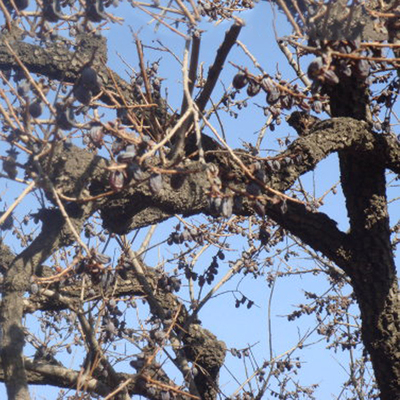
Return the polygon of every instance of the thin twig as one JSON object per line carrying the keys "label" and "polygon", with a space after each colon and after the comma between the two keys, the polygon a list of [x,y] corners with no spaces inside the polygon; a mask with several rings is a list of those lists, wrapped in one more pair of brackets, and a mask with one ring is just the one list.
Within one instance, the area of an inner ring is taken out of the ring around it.
{"label": "thin twig", "polygon": [[276,0],[276,1],[284,12],[288,19],[291,24],[295,30],[297,35],[302,36],[302,32],[300,28],[294,19],[291,13],[287,7],[285,1],[281,0]]}
{"label": "thin twig", "polygon": [[131,378],[129,378],[126,380],[121,384],[112,392],[103,399],[104,400],[108,400],[114,398],[115,395],[121,391],[134,380]]}
{"label": "thin twig", "polygon": [[[197,77],[197,72],[199,56],[201,38],[198,34],[194,33],[192,36],[192,43],[191,54],[190,65],[188,75],[188,80],[189,92],[192,97],[193,91]],[[181,109],[181,115],[186,111],[188,103],[186,94],[183,97]],[[182,69],[186,68],[184,65]]]}
{"label": "thin twig", "polygon": [[4,4],[3,0],[0,0],[0,7],[5,17],[6,21],[7,28],[10,33],[12,29],[12,23],[10,14]]}
{"label": "thin twig", "polygon": [[152,156],[170,140],[181,127],[189,117],[193,111],[190,109],[186,111],[186,112],[179,120],[175,125],[173,129],[167,133],[161,141],[154,146],[139,159],[139,164],[142,164],[144,160]]}
{"label": "thin twig", "polygon": [[189,0],[190,5],[191,4],[193,11],[196,20],[199,21],[201,20],[201,16],[198,10],[198,8],[196,4],[193,0]]}
{"label": "thin twig", "polygon": [[4,222],[17,206],[23,199],[26,195],[30,193],[31,191],[35,186],[37,182],[36,180],[29,183],[29,184],[18,197],[14,202],[4,213],[0,218],[0,227]]}
{"label": "thin twig", "polygon": [[186,35],[183,34],[176,29],[171,26],[165,22],[160,18],[158,16],[142,7],[136,2],[132,1],[132,5],[133,5],[138,8],[142,11],[149,15],[165,26],[169,29],[183,38],[186,39]]}
{"label": "thin twig", "polygon": [[258,62],[256,58],[247,48],[241,41],[237,40],[237,44],[250,59],[253,63],[256,68],[264,75],[265,75],[265,72],[262,67]]}
{"label": "thin twig", "polygon": [[50,181],[49,182],[50,186],[53,194],[62,214],[64,217],[69,227],[75,238],[75,239],[85,251],[89,256],[90,252],[90,251],[86,244],[82,241],[79,235],[73,225],[70,219],[68,214],[65,209],[64,205],[62,203],[58,194],[58,192]]}
{"label": "thin twig", "polygon": [[243,261],[239,259],[221,279],[206,295],[199,303],[197,307],[195,308],[195,312],[189,320],[188,323],[193,318],[208,301],[219,289],[222,286],[234,275],[238,272],[239,272],[243,265]]}
{"label": "thin twig", "polygon": [[157,224],[153,225],[152,225],[146,235],[139,249],[138,248],[138,253],[140,253],[141,254],[146,252],[149,245],[151,239],[157,227]]}
{"label": "thin twig", "polygon": [[283,41],[278,39],[277,43],[280,49],[285,56],[289,64],[293,69],[296,73],[296,74],[306,87],[311,87],[311,82],[308,78],[306,74],[302,71],[300,66],[298,62],[295,61],[292,54],[286,46]]}
{"label": "thin twig", "polygon": [[262,187],[269,192],[283,199],[289,200],[289,201],[300,204],[304,204],[303,202],[297,199],[291,197],[277,190],[270,187],[263,182],[257,179],[252,173],[222,138],[208,120],[203,117],[205,123],[212,131],[216,136],[219,141],[223,144],[231,156],[242,169],[245,174],[252,180],[258,183]]}
{"label": "thin twig", "polygon": [[152,99],[150,83],[148,77],[146,70],[146,67],[144,61],[144,57],[142,44],[137,34],[134,34],[137,51],[138,54],[140,67],[142,76],[144,81],[146,92],[147,101],[149,104],[152,103]]}
{"label": "thin twig", "polygon": [[19,57],[14,51],[8,42],[6,40],[2,43],[4,43],[8,50],[15,59],[20,68],[22,69],[26,77],[30,83],[35,89],[39,95],[41,99],[46,105],[49,109],[53,115],[56,115],[56,111],[54,108],[43,93],[41,89],[36,82],[31,76],[29,71]]}
{"label": "thin twig", "polygon": [[192,14],[190,12],[186,7],[182,1],[180,0],[175,0],[178,5],[181,9],[184,14],[187,18],[192,26],[194,26],[196,25],[196,21]]}

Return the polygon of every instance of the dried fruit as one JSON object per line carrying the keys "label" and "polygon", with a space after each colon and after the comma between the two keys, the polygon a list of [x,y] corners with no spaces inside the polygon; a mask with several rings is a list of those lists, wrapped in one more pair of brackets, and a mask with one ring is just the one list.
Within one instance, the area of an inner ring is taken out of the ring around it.
{"label": "dried fruit", "polygon": [[235,89],[240,89],[244,88],[247,84],[248,83],[248,79],[244,73],[243,72],[239,72],[234,76],[232,84]]}
{"label": "dried fruit", "polygon": [[257,95],[260,92],[261,88],[260,84],[254,81],[250,81],[250,83],[247,88],[247,95],[251,97],[253,97]]}
{"label": "dried fruit", "polygon": [[12,148],[8,150],[7,151],[8,156],[4,159],[3,158],[2,166],[4,171],[10,179],[14,179],[16,178],[18,173],[16,163],[17,156],[19,153],[13,148]]}
{"label": "dried fruit", "polygon": [[352,70],[348,62],[342,62],[339,66],[339,73],[346,77],[350,77],[352,74]]}
{"label": "dried fruit", "polygon": [[93,22],[101,22],[101,21],[106,19],[107,17],[104,11],[104,7],[103,0],[86,0],[86,15],[89,20]]}
{"label": "dried fruit", "polygon": [[161,394],[161,400],[170,400],[171,397],[169,392],[167,391],[162,391]]}
{"label": "dried fruit", "polygon": [[96,124],[92,126],[89,132],[89,136],[91,141],[96,147],[100,149],[102,147],[104,134],[103,129],[104,128],[100,125]]}
{"label": "dried fruit", "polygon": [[17,91],[18,93],[21,97],[25,97],[28,93],[30,89],[30,86],[27,80],[25,79],[21,79],[17,87]]}
{"label": "dried fruit", "polygon": [[81,103],[85,105],[87,105],[91,102],[92,96],[93,95],[91,90],[80,84],[78,84],[74,86],[73,92],[76,99]]}
{"label": "dried fruit", "polygon": [[150,190],[151,190],[153,194],[157,194],[161,192],[163,188],[163,184],[162,177],[160,174],[158,174],[155,173],[150,176],[149,183]]}
{"label": "dried fruit", "polygon": [[233,210],[233,198],[231,197],[224,197],[222,201],[221,210],[222,217],[229,218],[232,216]]}
{"label": "dried fruit", "polygon": [[60,0],[45,0],[43,4],[43,16],[46,21],[52,22],[56,22],[63,17],[61,10]]}
{"label": "dried fruit", "polygon": [[32,283],[30,287],[30,292],[35,295],[36,294],[39,292],[39,287],[36,283]]}
{"label": "dried fruit", "polygon": [[310,63],[308,68],[307,70],[307,74],[309,78],[313,80],[317,80],[320,76],[322,72],[323,65],[323,61],[321,57],[317,57]]}
{"label": "dried fruit", "polygon": [[268,78],[264,78],[261,83],[262,88],[267,92],[270,92],[275,89],[276,86],[275,85],[272,80],[273,79]]}
{"label": "dried fruit", "polygon": [[97,73],[92,67],[87,66],[82,70],[81,74],[80,79],[81,84],[92,91],[95,92],[99,90],[99,85]]}
{"label": "dried fruit", "polygon": [[312,105],[312,109],[317,113],[318,113],[322,112],[322,108],[323,106],[321,101],[317,100],[315,101],[314,101]]}
{"label": "dried fruit", "polygon": [[132,161],[136,155],[136,149],[134,145],[130,145],[126,147],[125,152],[121,153],[118,157],[118,162],[119,162],[123,163]]}
{"label": "dried fruit", "polygon": [[328,84],[335,85],[339,83],[339,79],[335,72],[332,70],[325,70],[323,73],[323,77],[324,79]]}
{"label": "dried fruit", "polygon": [[67,107],[66,109],[61,105],[60,104],[56,104],[57,113],[56,118],[56,122],[59,128],[63,130],[70,130],[76,125],[75,121],[73,109],[71,107]]}
{"label": "dried fruit", "polygon": [[125,181],[125,177],[122,171],[118,170],[111,172],[109,180],[110,185],[114,191],[119,191],[124,187]]}
{"label": "dried fruit", "polygon": [[29,111],[30,115],[34,118],[37,118],[42,114],[43,110],[42,102],[38,100],[36,100],[29,105]]}
{"label": "dried fruit", "polygon": [[129,164],[128,169],[129,176],[138,181],[139,181],[145,178],[144,177],[143,171],[139,165],[136,162]]}
{"label": "dried fruit", "polygon": [[[14,3],[16,7],[19,11],[26,9],[29,5],[29,0],[14,0]],[[10,1],[4,1],[5,5],[9,11],[15,10],[14,9],[14,8]]]}
{"label": "dried fruit", "polygon": [[277,103],[281,95],[280,90],[275,86],[271,91],[267,93],[266,100],[268,104],[273,105]]}
{"label": "dried fruit", "polygon": [[289,95],[288,95],[281,97],[280,103],[283,109],[291,110],[290,109],[292,108],[293,104],[293,97]]}
{"label": "dried fruit", "polygon": [[259,231],[259,233],[258,238],[263,246],[267,245],[271,235],[264,227],[261,227]]}
{"label": "dried fruit", "polygon": [[110,257],[106,255],[101,253],[93,252],[93,259],[97,262],[101,264],[108,264],[111,260],[111,258]]}
{"label": "dried fruit", "polygon": [[357,77],[362,78],[360,79],[365,79],[369,76],[370,70],[370,65],[368,61],[363,59],[362,60],[358,60],[356,64],[355,65],[354,71]]}

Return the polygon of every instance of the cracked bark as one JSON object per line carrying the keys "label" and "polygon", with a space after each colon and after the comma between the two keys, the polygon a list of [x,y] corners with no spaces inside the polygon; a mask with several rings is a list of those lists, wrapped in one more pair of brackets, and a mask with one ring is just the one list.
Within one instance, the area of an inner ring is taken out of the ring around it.
{"label": "cracked bark", "polygon": [[353,255],[350,263],[351,267],[348,272],[361,310],[363,341],[371,357],[382,399],[400,399],[400,390],[398,384],[400,380],[400,335],[398,285],[393,254],[391,246],[389,220],[387,206],[384,161],[379,159],[379,155],[375,152],[358,152],[350,149],[340,153],[340,160],[342,187],[345,194],[351,229],[350,234],[353,251]]}
{"label": "cracked bark", "polygon": [[[339,151],[341,182],[346,204],[350,226],[349,236],[352,252],[346,271],[350,278],[361,311],[363,343],[370,355],[382,400],[400,399],[400,388],[398,383],[400,379],[400,331],[398,285],[390,237],[389,216],[387,206],[385,172],[387,168],[398,171],[399,144],[388,134],[376,135],[371,139],[366,132],[365,145],[361,148],[353,144]],[[365,86],[356,81],[344,87],[344,82],[336,86],[336,94],[331,101],[338,104],[344,98],[351,99],[356,97],[353,105],[343,102],[340,107],[335,105],[332,109],[335,116],[349,115],[361,120],[368,118],[368,105],[364,97]]]}

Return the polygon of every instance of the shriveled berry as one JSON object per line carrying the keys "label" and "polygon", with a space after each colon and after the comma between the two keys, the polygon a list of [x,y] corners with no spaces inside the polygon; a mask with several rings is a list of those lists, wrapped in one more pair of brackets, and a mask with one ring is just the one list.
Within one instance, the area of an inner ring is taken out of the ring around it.
{"label": "shriveled berry", "polygon": [[247,88],[247,95],[251,97],[253,97],[257,95],[260,92],[261,88],[260,84],[254,81],[250,81],[250,83]]}
{"label": "shriveled berry", "polygon": [[29,112],[30,114],[33,118],[37,118],[42,114],[43,110],[42,104],[39,100],[32,102],[29,106]]}
{"label": "shriveled berry", "polygon": [[232,84],[235,89],[240,89],[244,88],[247,84],[248,83],[248,79],[244,73],[243,72],[239,72],[234,76]]}

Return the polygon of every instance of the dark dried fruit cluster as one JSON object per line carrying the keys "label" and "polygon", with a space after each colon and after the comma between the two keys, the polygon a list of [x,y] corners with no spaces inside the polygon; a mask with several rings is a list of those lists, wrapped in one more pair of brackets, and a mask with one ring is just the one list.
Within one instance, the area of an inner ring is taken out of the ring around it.
{"label": "dark dried fruit cluster", "polygon": [[[161,96],[161,87],[163,79],[158,75],[159,67],[159,61],[151,63],[150,67],[146,68],[145,72],[151,88],[153,93],[151,93],[153,100],[158,100]],[[143,92],[145,92],[144,87],[145,82],[142,73],[138,73],[133,76],[131,80],[131,84],[133,89],[134,97],[140,99]]]}
{"label": "dark dried fruit cluster", "polygon": [[249,309],[254,305],[254,301],[248,299],[244,294],[240,300],[238,299],[235,300],[235,307],[238,308],[246,303],[248,304],[246,306],[248,310]]}
{"label": "dark dried fruit cluster", "polygon": [[271,236],[271,232],[269,227],[267,227],[264,225],[262,225],[259,230],[258,237],[258,238],[263,246],[267,246]]}
{"label": "dark dried fruit cluster", "polygon": [[[331,294],[324,296],[320,296],[314,293],[309,292],[305,292],[305,297],[311,301],[307,304],[300,304],[292,313],[287,316],[288,320],[292,321],[304,315],[315,315],[318,325],[317,332],[326,339],[326,341],[332,343],[328,346],[332,348],[345,350],[356,347],[361,342],[361,335],[360,330],[356,328],[357,324],[354,324],[350,332],[346,329],[342,329],[342,324],[348,323],[348,318],[354,318],[349,311],[350,307],[354,304],[354,299],[352,295],[348,296],[341,294]],[[343,280],[337,286],[343,286]]]}
{"label": "dark dried fruit cluster", "polygon": [[180,259],[178,265],[178,270],[183,270],[186,278],[187,280],[191,280],[196,281],[198,277],[198,274],[194,272],[192,268],[182,259]]}
{"label": "dark dried fruit cluster", "polygon": [[158,285],[159,289],[163,290],[170,293],[179,291],[181,287],[181,280],[176,276],[169,276],[166,272],[162,272],[159,277],[158,280]]}
{"label": "dark dried fruit cluster", "polygon": [[76,127],[76,123],[74,109],[70,103],[57,103],[56,106],[56,123],[57,125],[60,129],[68,131],[75,127]]}
{"label": "dark dried fruit cluster", "polygon": [[241,272],[243,272],[245,276],[246,275],[251,272],[256,277],[259,273],[259,267],[257,258],[255,255],[255,248],[252,248],[247,251],[243,251],[241,257],[243,268],[242,266]]}
{"label": "dark dried fruit cluster", "polygon": [[195,241],[200,245],[204,245],[205,236],[202,230],[195,227],[189,228],[185,226],[181,233],[181,226],[179,223],[175,228],[175,230],[170,235],[167,241],[168,245],[178,244],[182,244],[186,242]]}
{"label": "dark dried fruit cluster", "polygon": [[18,174],[17,165],[17,159],[19,152],[13,147],[12,147],[6,151],[7,156],[3,158],[2,164],[2,168],[3,170],[11,180],[16,178]]}
{"label": "dark dried fruit cluster", "polygon": [[79,275],[85,273],[91,278],[93,284],[97,285],[100,284],[106,291],[116,278],[112,273],[107,266],[111,261],[110,257],[104,254],[98,252],[96,249],[92,248],[91,250],[91,254],[82,259],[76,267],[75,272]]}
{"label": "dark dried fruit cluster", "polygon": [[239,350],[235,348],[231,348],[230,351],[232,355],[232,356],[236,357],[240,359],[243,357],[249,357],[250,353],[249,349],[247,348]]}
{"label": "dark dried fruit cluster", "polygon": [[231,196],[220,197],[214,196],[210,196],[209,199],[209,208],[210,212],[212,215],[221,216],[225,218],[229,218],[232,216],[233,212],[234,202],[234,198]]}
{"label": "dark dried fruit cluster", "polygon": [[[14,3],[17,10],[20,11],[25,10],[29,5],[29,0],[14,0]],[[9,11],[14,11],[14,8],[11,2],[12,1],[6,0],[4,2],[4,4],[8,10]]]}
{"label": "dark dried fruit cluster", "polygon": [[[387,74],[384,76],[379,76],[380,79],[376,79],[374,83],[382,84],[386,84],[383,90],[373,98],[373,105],[371,111],[372,116],[374,120],[373,128],[377,131],[382,131],[388,133],[390,133],[392,129],[391,119],[393,108],[397,102],[400,91],[400,79],[398,76],[394,77],[390,82],[389,79],[391,75]],[[385,109],[385,116],[382,122],[379,119],[382,114],[383,109]]]}
{"label": "dark dried fruit cluster", "polygon": [[[46,109],[45,105],[47,96],[49,92],[56,94],[55,111],[55,115],[50,114],[50,118],[54,118],[52,122],[57,128],[68,132],[74,128],[87,127],[78,124],[76,117],[80,115],[86,115],[89,110],[89,105],[93,96],[99,92],[101,88],[97,73],[92,67],[86,66],[82,70],[72,90],[73,98],[67,84],[61,84],[58,91],[56,86],[52,80],[43,78],[39,79],[35,86],[31,84],[21,69],[10,70],[7,78],[10,84],[11,75],[16,85],[17,100],[23,105],[15,110],[23,118],[29,117],[37,119],[43,115]],[[16,132],[10,140],[22,140],[26,143],[29,140],[33,141],[22,132],[18,134]],[[73,103],[75,99],[84,105],[77,105]],[[30,121],[35,126],[42,121]],[[89,127],[96,124],[90,123]],[[97,143],[95,147],[100,147]]]}
{"label": "dark dried fruit cluster", "polygon": [[211,285],[215,278],[218,273],[219,266],[218,261],[218,256],[213,256],[212,261],[210,265],[204,273],[203,275],[199,276],[199,286],[202,287],[206,283],[209,285]]}
{"label": "dark dried fruit cluster", "polygon": [[282,110],[289,110],[296,106],[303,110],[308,111],[312,108],[315,112],[321,112],[323,109],[323,102],[325,99],[318,94],[317,96],[309,97],[302,94],[297,84],[292,84],[280,78],[279,74],[274,78],[267,76],[256,76],[247,72],[241,71],[234,76],[232,83],[233,87],[237,90],[244,89],[247,85],[247,95],[251,97],[255,96],[262,91],[266,94],[266,101],[268,105],[264,110],[264,114],[273,116],[272,122],[269,129],[274,130],[275,126],[281,124],[281,116]]}
{"label": "dark dried fruit cluster", "polygon": [[[45,21],[55,23],[68,17],[68,14],[63,14],[62,8],[74,6],[75,2],[70,0],[44,0],[42,4],[42,16]],[[90,21],[97,23],[107,19],[107,16],[105,12],[105,7],[108,7],[112,4],[118,4],[116,0],[109,1],[107,0],[86,0],[84,4],[84,17]],[[19,11],[25,10],[29,5],[29,0],[14,0],[14,4]],[[14,9],[10,1],[6,0],[5,4],[9,11],[13,11]]]}
{"label": "dark dried fruit cluster", "polygon": [[89,66],[85,66],[82,70],[80,75],[77,81],[75,82],[73,90],[76,99],[81,103],[87,106],[91,101],[94,95],[95,95],[100,91],[101,87],[99,80],[98,75],[96,71],[93,67]]}
{"label": "dark dried fruit cluster", "polygon": [[119,318],[123,315],[122,311],[118,308],[116,301],[111,298],[107,304],[106,313],[102,320],[102,338],[104,341],[104,343],[116,341],[115,340],[116,337],[122,338],[125,333],[126,321],[120,321]]}
{"label": "dark dried fruit cluster", "polygon": [[86,0],[85,11],[86,16],[91,22],[95,22],[98,23],[108,18],[105,12],[105,6],[110,5],[111,5],[111,2],[106,2],[103,0]]}
{"label": "dark dried fruit cluster", "polygon": [[320,50],[320,55],[313,60],[308,66],[307,75],[313,82],[312,90],[316,93],[323,93],[327,86],[334,86],[340,82],[350,79],[355,79],[360,82],[368,84],[368,78],[372,70],[378,68],[377,64],[366,59],[369,56],[375,56],[376,50],[361,50],[359,42],[353,41],[335,41],[331,42],[321,42],[315,43]]}
{"label": "dark dried fruit cluster", "polygon": [[[147,149],[149,145],[147,141],[142,141],[136,145],[130,144],[125,147],[124,142],[119,139],[116,139],[112,147],[113,154],[118,154],[117,161],[122,164],[127,164],[127,166],[120,165],[122,167],[111,171],[109,179],[110,185],[114,191],[120,191],[133,180],[139,182],[144,180],[146,176],[143,167],[138,164],[138,159]],[[154,173],[149,176],[149,188],[153,194],[157,194],[162,190],[163,184],[162,175]],[[124,147],[125,151],[121,152]]]}

